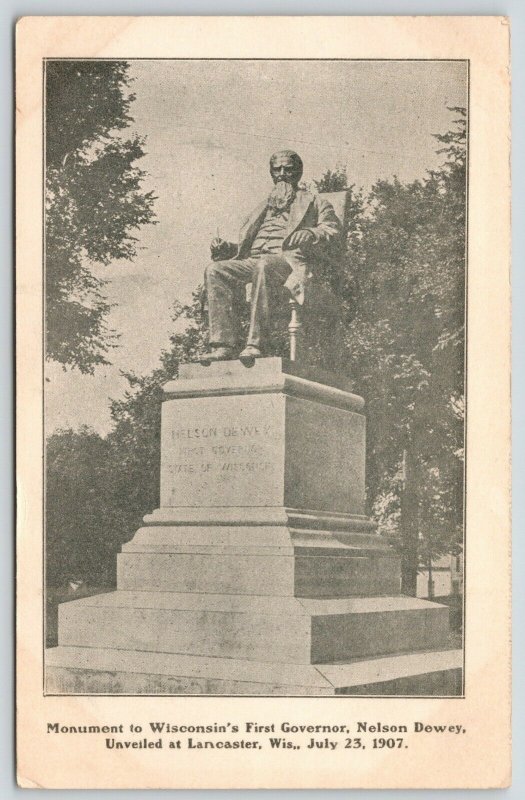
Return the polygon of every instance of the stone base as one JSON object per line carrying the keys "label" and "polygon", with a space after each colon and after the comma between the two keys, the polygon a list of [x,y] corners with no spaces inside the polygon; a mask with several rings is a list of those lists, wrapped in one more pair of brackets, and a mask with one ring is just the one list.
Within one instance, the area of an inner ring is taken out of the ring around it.
{"label": "stone base", "polygon": [[449,607],[400,595],[400,560],[364,514],[365,419],[362,413],[363,401],[336,378],[303,370],[280,359],[259,359],[249,370],[237,362],[181,366],[180,379],[166,385],[162,412],[160,508],[144,518],[145,524],[117,557],[117,591],[64,603],[59,607],[58,646],[47,653],[47,689],[49,693],[275,695],[394,694],[448,696],[460,693],[461,652],[447,650]]}
{"label": "stone base", "polygon": [[292,664],[315,664],[442,647],[446,645],[448,637],[448,607],[410,597],[383,597],[326,599],[163,592],[138,592],[118,591],[108,594],[101,594],[62,604],[59,609],[59,645],[65,646],[157,652],[264,661],[271,652],[273,662]]}
{"label": "stone base", "polygon": [[326,696],[343,695],[366,696],[459,696],[462,692],[462,650],[449,650],[390,656],[343,664],[303,665],[257,662],[228,658],[209,658],[183,655],[81,647],[56,647],[47,652],[47,681],[46,690],[48,694],[207,695],[288,696]]}
{"label": "stone base", "polygon": [[[170,524],[157,524],[140,529],[131,542],[124,545],[118,557],[117,580],[119,589],[131,591],[159,591],[185,593],[321,598],[325,597],[376,596],[400,594],[400,559],[377,534],[368,532],[371,526],[367,520],[338,515],[339,530],[332,532],[317,529],[327,520],[312,512],[299,522],[305,527],[296,530],[276,523],[277,519],[287,519],[287,509],[266,509],[266,522],[237,524],[229,523],[210,525]],[[227,513],[231,518],[238,509]],[[166,511],[164,517],[175,516]]]}

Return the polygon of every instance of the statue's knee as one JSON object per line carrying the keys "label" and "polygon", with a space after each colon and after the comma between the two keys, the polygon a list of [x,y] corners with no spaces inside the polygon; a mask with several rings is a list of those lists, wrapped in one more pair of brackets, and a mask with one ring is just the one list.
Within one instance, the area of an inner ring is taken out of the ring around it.
{"label": "statue's knee", "polygon": [[271,259],[263,257],[258,257],[255,267],[257,272],[264,274],[270,265]]}

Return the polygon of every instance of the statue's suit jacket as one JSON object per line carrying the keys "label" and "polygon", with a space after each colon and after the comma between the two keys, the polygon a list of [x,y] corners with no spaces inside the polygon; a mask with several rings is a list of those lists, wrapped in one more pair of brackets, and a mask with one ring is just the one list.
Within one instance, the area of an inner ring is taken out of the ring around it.
{"label": "statue's suit jacket", "polygon": [[[332,205],[320,195],[304,190],[298,190],[290,209],[286,234],[282,244],[283,256],[289,261],[292,271],[286,282],[286,286],[299,302],[303,302],[305,281],[313,266],[317,255],[326,256],[332,244],[341,237],[342,227]],[[230,242],[227,257],[240,259],[249,257],[250,251],[266,212],[267,202],[265,201],[250,214],[241,227],[238,246]],[[305,228],[314,234],[314,242],[306,248],[300,250],[288,248],[289,239],[294,232]]]}

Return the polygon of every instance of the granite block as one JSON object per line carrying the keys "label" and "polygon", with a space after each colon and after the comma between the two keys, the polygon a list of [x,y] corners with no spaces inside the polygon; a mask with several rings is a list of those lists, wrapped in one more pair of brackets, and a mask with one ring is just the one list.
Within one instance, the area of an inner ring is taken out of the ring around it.
{"label": "granite block", "polygon": [[117,591],[66,603],[59,608],[59,646],[105,647],[130,650],[178,653],[192,655],[263,660],[271,653],[272,661],[300,664],[319,663],[444,646],[448,632],[448,607],[407,597],[389,597],[326,599],[161,592]]}
{"label": "granite block", "polygon": [[252,371],[229,363],[214,367],[213,372],[191,367],[182,380],[169,382],[162,408],[161,439],[161,509],[170,508],[287,506],[291,508],[363,515],[364,505],[365,419],[360,412],[363,400],[342,389],[286,372],[281,359],[261,359]]}
{"label": "granite block", "polygon": [[118,556],[117,569],[117,588],[124,590],[241,594],[294,595],[294,555],[253,555],[214,553],[123,553]]}
{"label": "granite block", "polygon": [[120,603],[80,605],[76,603],[62,604],[59,617],[59,645],[68,646],[104,647],[131,650],[176,653],[216,657],[241,658],[258,661],[266,659],[270,646],[274,661],[304,664],[309,663],[310,645],[310,621],[308,616],[293,608],[286,610],[285,597],[261,612],[251,607],[241,608],[234,603],[218,604],[213,595],[177,595],[176,608],[153,607],[149,597],[160,597],[143,591],[146,600],[134,598],[132,606]]}
{"label": "granite block", "polygon": [[243,551],[240,546],[229,552],[224,548],[220,551],[202,552],[201,547],[195,546],[191,552],[169,553],[126,552],[119,554],[117,564],[117,586],[121,590],[273,595],[305,597],[335,597],[389,595],[399,594],[400,589],[399,566],[397,559],[374,557],[324,554],[322,550],[310,555],[295,555],[293,551],[286,553],[266,553]]}

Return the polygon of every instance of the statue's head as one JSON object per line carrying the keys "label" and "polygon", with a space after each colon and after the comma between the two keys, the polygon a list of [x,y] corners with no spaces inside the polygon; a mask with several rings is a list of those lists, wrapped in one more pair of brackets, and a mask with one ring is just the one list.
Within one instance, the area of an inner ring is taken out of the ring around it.
{"label": "statue's head", "polygon": [[275,153],[270,160],[270,173],[275,184],[284,181],[292,185],[296,189],[303,173],[303,163],[299,155],[295,152],[291,150],[285,150]]}

